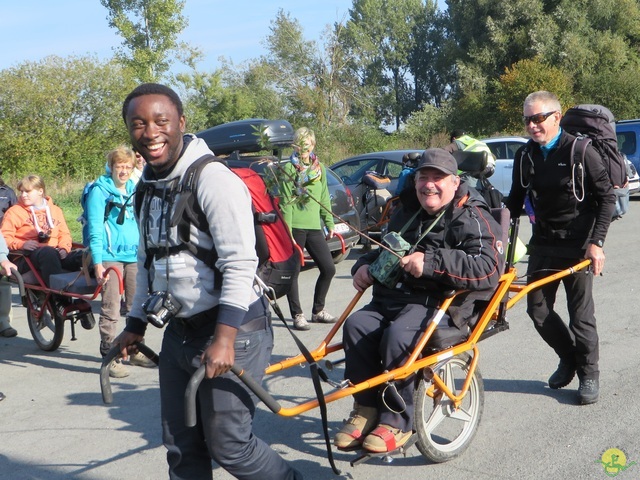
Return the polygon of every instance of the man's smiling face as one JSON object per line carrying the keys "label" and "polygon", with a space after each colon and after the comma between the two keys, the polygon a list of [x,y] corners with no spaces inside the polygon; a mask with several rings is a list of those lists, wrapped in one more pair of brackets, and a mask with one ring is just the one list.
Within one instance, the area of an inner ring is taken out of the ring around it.
{"label": "man's smiling face", "polygon": [[126,123],[134,149],[140,153],[156,172],[162,172],[173,166],[177,161],[183,146],[183,136],[185,125],[185,117],[178,114],[178,110],[169,97],[161,94],[149,94],[136,97],[131,100],[126,113]]}

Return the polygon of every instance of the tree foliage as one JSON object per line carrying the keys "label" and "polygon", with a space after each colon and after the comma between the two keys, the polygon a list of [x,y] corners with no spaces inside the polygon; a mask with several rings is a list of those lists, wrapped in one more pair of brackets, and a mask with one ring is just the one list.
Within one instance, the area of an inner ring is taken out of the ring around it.
{"label": "tree foliage", "polygon": [[118,30],[123,39],[122,46],[116,50],[116,57],[126,66],[134,71],[137,79],[142,82],[158,81],[168,71],[173,62],[173,54],[184,57],[190,57],[191,49],[186,43],[178,41],[178,36],[188,24],[187,19],[181,13],[184,6],[185,0],[100,0],[102,5],[108,10],[108,18],[109,26]]}
{"label": "tree foliage", "polygon": [[0,72],[0,144],[2,148],[4,171],[18,176],[35,173],[48,178],[92,177],[104,171],[104,156],[107,151],[126,139],[121,114],[122,101],[134,85],[130,75],[114,62],[103,63],[92,57],[75,57],[63,58],[52,56],[38,62],[27,62]]}

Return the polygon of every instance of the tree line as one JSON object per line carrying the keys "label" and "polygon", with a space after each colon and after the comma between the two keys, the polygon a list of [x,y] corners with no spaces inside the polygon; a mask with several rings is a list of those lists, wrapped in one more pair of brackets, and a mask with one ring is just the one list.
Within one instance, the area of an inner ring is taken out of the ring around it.
{"label": "tree line", "polygon": [[[544,89],[556,92],[565,108],[577,103],[599,103],[608,106],[618,119],[635,118],[640,110],[640,6],[638,0],[446,0],[446,10],[439,10],[435,0],[354,0],[345,18],[328,26],[319,41],[306,39],[301,22],[282,10],[277,13],[263,42],[268,54],[236,65],[228,58],[219,69],[204,72],[198,67],[202,56],[198,48],[178,40],[188,21],[182,14],[184,0],[100,0],[107,13],[106,20],[124,39],[110,60],[100,60],[90,55],[63,58],[52,56],[36,62],[28,61],[0,71],[0,148],[5,174],[41,173],[52,179],[91,178],[103,172],[105,152],[128,140],[120,112],[123,98],[139,82],[158,81],[174,86],[184,100],[189,132],[194,132],[223,123],[246,118],[285,118],[296,127],[305,125],[317,130],[319,157],[329,164],[353,154],[384,149],[441,146],[447,143],[447,131],[460,127],[477,136],[524,133],[521,120],[522,101],[529,92]],[[174,63],[187,65],[186,73],[171,74]]]}

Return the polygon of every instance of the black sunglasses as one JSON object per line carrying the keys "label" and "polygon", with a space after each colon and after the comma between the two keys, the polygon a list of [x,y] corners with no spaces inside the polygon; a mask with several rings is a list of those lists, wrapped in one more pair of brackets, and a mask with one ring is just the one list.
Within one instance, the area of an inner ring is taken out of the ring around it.
{"label": "black sunglasses", "polygon": [[550,111],[552,112],[540,113],[529,116],[523,116],[523,120],[525,125],[527,125],[531,122],[532,122],[537,125],[542,123],[543,122],[550,116],[555,113],[557,112],[555,111]]}

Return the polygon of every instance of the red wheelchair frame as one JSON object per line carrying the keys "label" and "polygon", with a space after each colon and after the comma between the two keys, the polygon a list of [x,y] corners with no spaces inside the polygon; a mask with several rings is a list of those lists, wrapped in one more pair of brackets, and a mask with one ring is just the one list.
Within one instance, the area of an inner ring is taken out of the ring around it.
{"label": "red wheelchair frame", "polygon": [[[13,269],[9,280],[18,285],[23,306],[27,308],[27,318],[30,331],[34,340],[40,349],[47,351],[55,351],[60,345],[64,336],[64,322],[69,319],[71,330],[71,341],[76,340],[76,323],[90,316],[90,321],[95,324],[89,302],[95,300],[102,291],[102,286],[94,279],[89,277],[88,272],[83,269],[78,272],[65,272],[60,274],[52,275],[50,279],[50,286],[46,285],[40,274],[35,268],[29,257],[23,250],[10,251],[9,257],[12,263],[22,259],[30,269],[22,274]],[[55,307],[54,295],[69,297],[72,301],[72,305],[77,304],[79,308],[68,313],[66,317],[62,317]],[[120,295],[124,292],[122,276],[119,270],[113,267],[108,267],[105,272],[106,277],[112,270],[117,278]],[[78,244],[73,244],[73,249],[79,249],[84,247]]]}

